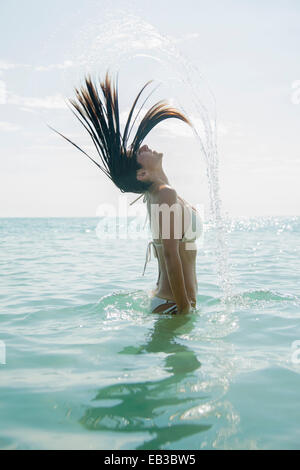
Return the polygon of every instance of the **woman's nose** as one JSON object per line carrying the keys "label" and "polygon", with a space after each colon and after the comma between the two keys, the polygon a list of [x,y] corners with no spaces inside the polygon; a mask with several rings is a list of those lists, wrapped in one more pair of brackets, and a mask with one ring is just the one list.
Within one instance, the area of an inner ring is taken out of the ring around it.
{"label": "woman's nose", "polygon": [[150,150],[149,149],[147,145],[143,145],[140,149],[140,151],[146,150]]}

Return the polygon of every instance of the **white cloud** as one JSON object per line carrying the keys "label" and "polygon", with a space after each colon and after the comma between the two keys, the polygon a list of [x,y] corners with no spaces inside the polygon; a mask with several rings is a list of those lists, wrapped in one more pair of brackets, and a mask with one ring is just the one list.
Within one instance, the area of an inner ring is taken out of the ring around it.
{"label": "white cloud", "polygon": [[6,102],[6,83],[2,80],[0,80],[0,104],[5,104]]}
{"label": "white cloud", "polygon": [[23,107],[33,108],[56,109],[65,109],[66,107],[64,99],[61,94],[57,94],[43,97],[39,98],[35,97],[24,97],[16,95],[10,94],[8,101],[8,103],[22,106]]}
{"label": "white cloud", "polygon": [[72,67],[74,67],[75,63],[70,60],[66,60],[61,64],[53,64],[36,66],[35,69],[37,71],[48,71],[58,69],[66,69]]}
{"label": "white cloud", "polygon": [[14,132],[20,129],[20,126],[14,124],[9,122],[1,121],[0,122],[0,131],[5,132]]}
{"label": "white cloud", "polygon": [[225,121],[227,122],[219,122],[218,125],[218,131],[220,136],[243,137],[245,134],[240,123],[229,121]]}
{"label": "white cloud", "polygon": [[17,68],[30,67],[30,65],[26,64],[18,64],[6,62],[7,61],[0,60],[0,70],[8,70]]}
{"label": "white cloud", "polygon": [[[39,65],[34,67],[34,70],[39,71],[45,71],[61,69],[66,69],[75,66],[74,62],[70,60],[65,60],[63,63],[59,64]],[[19,68],[25,68],[32,67],[32,65],[26,64],[22,64],[7,62],[3,60],[0,60],[0,72]]]}

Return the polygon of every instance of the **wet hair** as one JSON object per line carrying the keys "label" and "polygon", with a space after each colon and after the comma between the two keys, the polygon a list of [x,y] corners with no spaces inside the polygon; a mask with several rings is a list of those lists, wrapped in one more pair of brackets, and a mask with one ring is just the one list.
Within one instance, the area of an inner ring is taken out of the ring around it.
{"label": "wet hair", "polygon": [[190,121],[179,111],[171,107],[164,101],[159,101],[147,111],[140,123],[130,146],[127,144],[134,124],[145,103],[152,93],[146,98],[135,117],[132,124],[131,123],[136,106],[144,90],[152,81],[147,82],[142,88],[135,99],[128,116],[123,135],[121,135],[118,96],[118,83],[113,83],[107,71],[104,82],[100,82],[100,88],[95,84],[90,75],[85,76],[84,84],[79,89],[75,89],[76,98],[69,100],[71,110],[89,134],[94,144],[102,165],[99,163],[76,144],[55,129],[51,128],[82,152],[102,170],[122,192],[144,193],[148,190],[152,183],[137,180],[137,170],[143,167],[137,161],[138,151],[144,139],[155,126],[162,121],[169,118],[177,118],[191,125]]}

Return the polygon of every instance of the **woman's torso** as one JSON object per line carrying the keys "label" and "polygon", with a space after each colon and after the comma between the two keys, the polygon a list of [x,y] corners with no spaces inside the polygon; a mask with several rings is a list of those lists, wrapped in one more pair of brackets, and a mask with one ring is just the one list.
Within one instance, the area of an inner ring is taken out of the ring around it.
{"label": "woman's torso", "polygon": [[[187,243],[180,240],[179,243],[179,253],[181,261],[187,294],[192,304],[196,302],[196,294],[198,290],[196,272],[196,261],[197,249],[191,249],[187,249]],[[173,294],[171,288],[168,277],[163,249],[162,240],[154,238],[155,247],[159,265],[159,272],[160,272],[157,286],[153,292],[154,295],[171,300],[174,300]],[[191,222],[191,212],[182,210],[182,236],[185,234],[188,227]],[[188,207],[191,209],[196,211],[196,209],[189,205],[179,196],[177,196],[177,201],[180,205],[182,209]],[[150,195],[148,199],[148,214],[150,209],[150,204],[156,204],[158,203],[155,195]]]}

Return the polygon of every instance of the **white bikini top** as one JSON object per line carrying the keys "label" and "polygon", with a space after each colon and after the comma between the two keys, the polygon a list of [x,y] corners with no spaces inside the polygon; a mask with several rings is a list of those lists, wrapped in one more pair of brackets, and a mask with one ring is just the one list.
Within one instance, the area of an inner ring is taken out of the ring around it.
{"label": "white bikini top", "polygon": [[[184,200],[181,197],[180,199],[186,203],[185,207],[188,211],[190,219],[188,227],[184,233],[182,239],[179,239],[179,242],[188,242],[188,249],[197,249],[197,244],[196,246],[195,240],[199,238],[203,235],[203,222],[198,212],[194,209]],[[155,257],[157,258],[157,251],[156,246],[161,246],[163,242],[151,240],[148,244],[146,251],[146,257],[142,276],[144,275],[146,268],[147,264],[151,259],[151,245],[153,248],[153,252]],[[149,217],[150,227],[152,231],[153,239],[155,234],[159,233],[154,229],[158,229],[155,225],[155,217],[152,224],[149,216],[150,212],[150,200],[149,195],[146,191],[143,198],[143,202],[147,203],[147,214],[144,226],[144,228]],[[135,200],[131,204],[131,205],[139,199],[142,195]]]}

